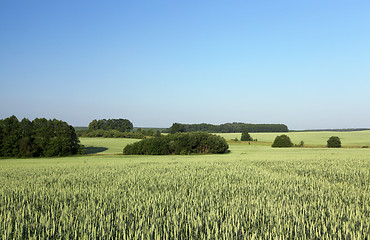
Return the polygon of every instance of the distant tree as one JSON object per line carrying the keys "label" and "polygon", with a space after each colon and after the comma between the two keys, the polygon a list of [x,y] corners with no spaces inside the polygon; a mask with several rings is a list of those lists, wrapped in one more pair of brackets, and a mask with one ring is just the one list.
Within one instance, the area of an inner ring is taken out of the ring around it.
{"label": "distant tree", "polygon": [[153,136],[156,137],[160,137],[161,135],[161,133],[158,129],[154,134]]}
{"label": "distant tree", "polygon": [[293,145],[293,144],[290,139],[289,136],[285,135],[279,135],[281,136],[277,136],[274,141],[272,145],[272,147],[292,147]]}
{"label": "distant tree", "polygon": [[341,147],[341,143],[340,138],[336,136],[334,136],[330,137],[327,141],[327,147],[330,148],[339,148]]}
{"label": "distant tree", "polygon": [[170,127],[170,131],[169,132],[173,134],[179,132],[186,132],[186,126],[184,124],[178,123],[172,123],[174,124]]}
{"label": "distant tree", "polygon": [[242,133],[241,137],[241,141],[253,141],[253,139],[250,135],[247,130],[243,130]]}
{"label": "distant tree", "polygon": [[92,131],[95,130],[116,130],[122,132],[129,131],[133,129],[133,124],[127,119],[103,119],[99,120],[93,120],[89,125],[88,130]]}
{"label": "distant tree", "polygon": [[128,145],[123,149],[123,153],[127,155],[167,155],[171,154],[182,155],[195,154],[218,153],[223,153],[227,152],[228,146],[225,139],[219,136],[207,133],[201,132],[195,132],[193,133],[179,133],[171,134],[160,137],[148,138],[138,142],[133,143]]}

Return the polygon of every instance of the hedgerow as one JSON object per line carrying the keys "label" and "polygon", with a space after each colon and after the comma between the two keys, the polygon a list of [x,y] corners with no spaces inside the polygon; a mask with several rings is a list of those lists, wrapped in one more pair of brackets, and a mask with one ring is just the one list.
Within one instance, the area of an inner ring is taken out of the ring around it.
{"label": "hedgerow", "polygon": [[172,154],[177,155],[202,154],[213,153],[211,154],[220,153],[224,153],[228,151],[228,145],[225,139],[219,136],[207,133],[201,132],[195,132],[191,133],[181,133],[171,134],[164,136],[145,139],[135,143],[127,145],[123,150],[123,153],[127,155],[168,155]]}

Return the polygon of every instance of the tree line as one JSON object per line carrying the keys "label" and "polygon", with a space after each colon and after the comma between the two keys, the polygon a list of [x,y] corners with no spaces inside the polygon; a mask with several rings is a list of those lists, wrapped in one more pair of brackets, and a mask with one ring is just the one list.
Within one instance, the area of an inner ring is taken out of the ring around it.
{"label": "tree line", "polygon": [[26,118],[19,121],[14,115],[8,118],[0,120],[0,157],[42,157],[65,156],[82,153],[84,149],[80,143],[74,128],[66,123],[66,122],[54,119],[52,120],[48,120],[44,118],[37,118],[32,121]]}
{"label": "tree line", "polygon": [[143,139],[150,136],[151,137],[159,136],[162,134],[158,131],[153,131],[152,129],[146,130],[144,130],[139,128],[134,131],[130,131],[121,132],[117,130],[109,129],[111,130],[105,130],[101,129],[95,130],[76,130],[77,136],[80,137],[94,137],[113,138],[128,138]]}
{"label": "tree line", "polygon": [[133,125],[132,122],[127,119],[102,119],[100,120],[93,120],[93,121],[89,123],[88,129],[92,131],[95,130],[116,130],[120,132],[122,132],[129,131],[133,129]]}
{"label": "tree line", "polygon": [[174,123],[166,132],[170,133],[183,132],[195,132],[199,131],[211,133],[239,133],[245,130],[249,132],[287,132],[289,131],[287,126],[283,124],[261,124],[239,123],[235,122],[233,123],[227,123],[219,125],[207,124],[208,123],[194,124],[190,124]]}
{"label": "tree line", "polygon": [[79,138],[80,137],[93,137],[116,138],[132,138],[141,139],[145,138],[149,136],[153,137],[155,136],[159,136],[162,134],[158,131],[154,131],[151,129],[146,130],[139,128],[133,131],[133,126],[132,122],[127,119],[102,119],[100,120],[94,120],[90,122],[87,130],[81,129],[76,131]]}
{"label": "tree line", "polygon": [[203,132],[195,132],[191,133],[178,133],[157,137],[145,139],[138,142],[127,145],[123,150],[124,155],[172,155],[170,154],[179,155],[199,154],[216,153],[226,153],[229,147],[226,141],[223,137]]}

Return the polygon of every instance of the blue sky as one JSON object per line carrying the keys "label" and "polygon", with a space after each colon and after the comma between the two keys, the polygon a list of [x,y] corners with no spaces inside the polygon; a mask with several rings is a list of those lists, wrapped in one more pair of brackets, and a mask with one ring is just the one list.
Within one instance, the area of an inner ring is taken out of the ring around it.
{"label": "blue sky", "polygon": [[285,123],[291,129],[305,129],[370,127],[370,1],[327,1],[323,0],[297,1],[107,1],[5,1],[0,2],[0,119],[12,115],[33,119],[37,117],[57,118],[76,126],[87,126],[92,119],[113,118],[128,118],[135,126],[148,127],[168,127],[174,122],[219,124],[227,122],[266,123]]}

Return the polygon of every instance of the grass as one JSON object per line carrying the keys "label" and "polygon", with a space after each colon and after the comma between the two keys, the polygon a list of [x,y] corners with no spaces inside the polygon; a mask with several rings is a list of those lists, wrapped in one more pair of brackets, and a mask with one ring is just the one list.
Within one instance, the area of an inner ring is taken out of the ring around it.
{"label": "grass", "polygon": [[139,139],[121,138],[80,138],[80,142],[86,147],[87,147],[87,153],[111,154],[121,154],[125,145],[135,142],[140,141]]}
{"label": "grass", "polygon": [[368,239],[370,230],[370,149],[285,148],[281,149],[244,143],[230,144],[231,153],[220,155],[160,156],[119,156],[124,145],[136,140],[128,139],[100,139],[80,139],[83,144],[106,150],[97,154],[65,158],[25,159],[0,159],[0,231],[1,239],[96,239],[246,239]]}
{"label": "grass", "polygon": [[[302,141],[304,141],[305,145],[311,146],[322,147],[326,146],[326,141],[332,136],[338,136],[341,140],[343,147],[355,147],[370,146],[370,131],[365,131],[343,132],[323,132],[319,131],[317,132],[299,132],[277,133],[250,133],[251,137],[258,140],[258,142],[267,143],[271,144],[274,140],[276,136],[283,134],[288,135],[291,139],[293,143],[298,144]],[[241,133],[220,133],[219,135],[223,136],[225,139],[229,140],[237,138],[240,140],[241,136]]]}

